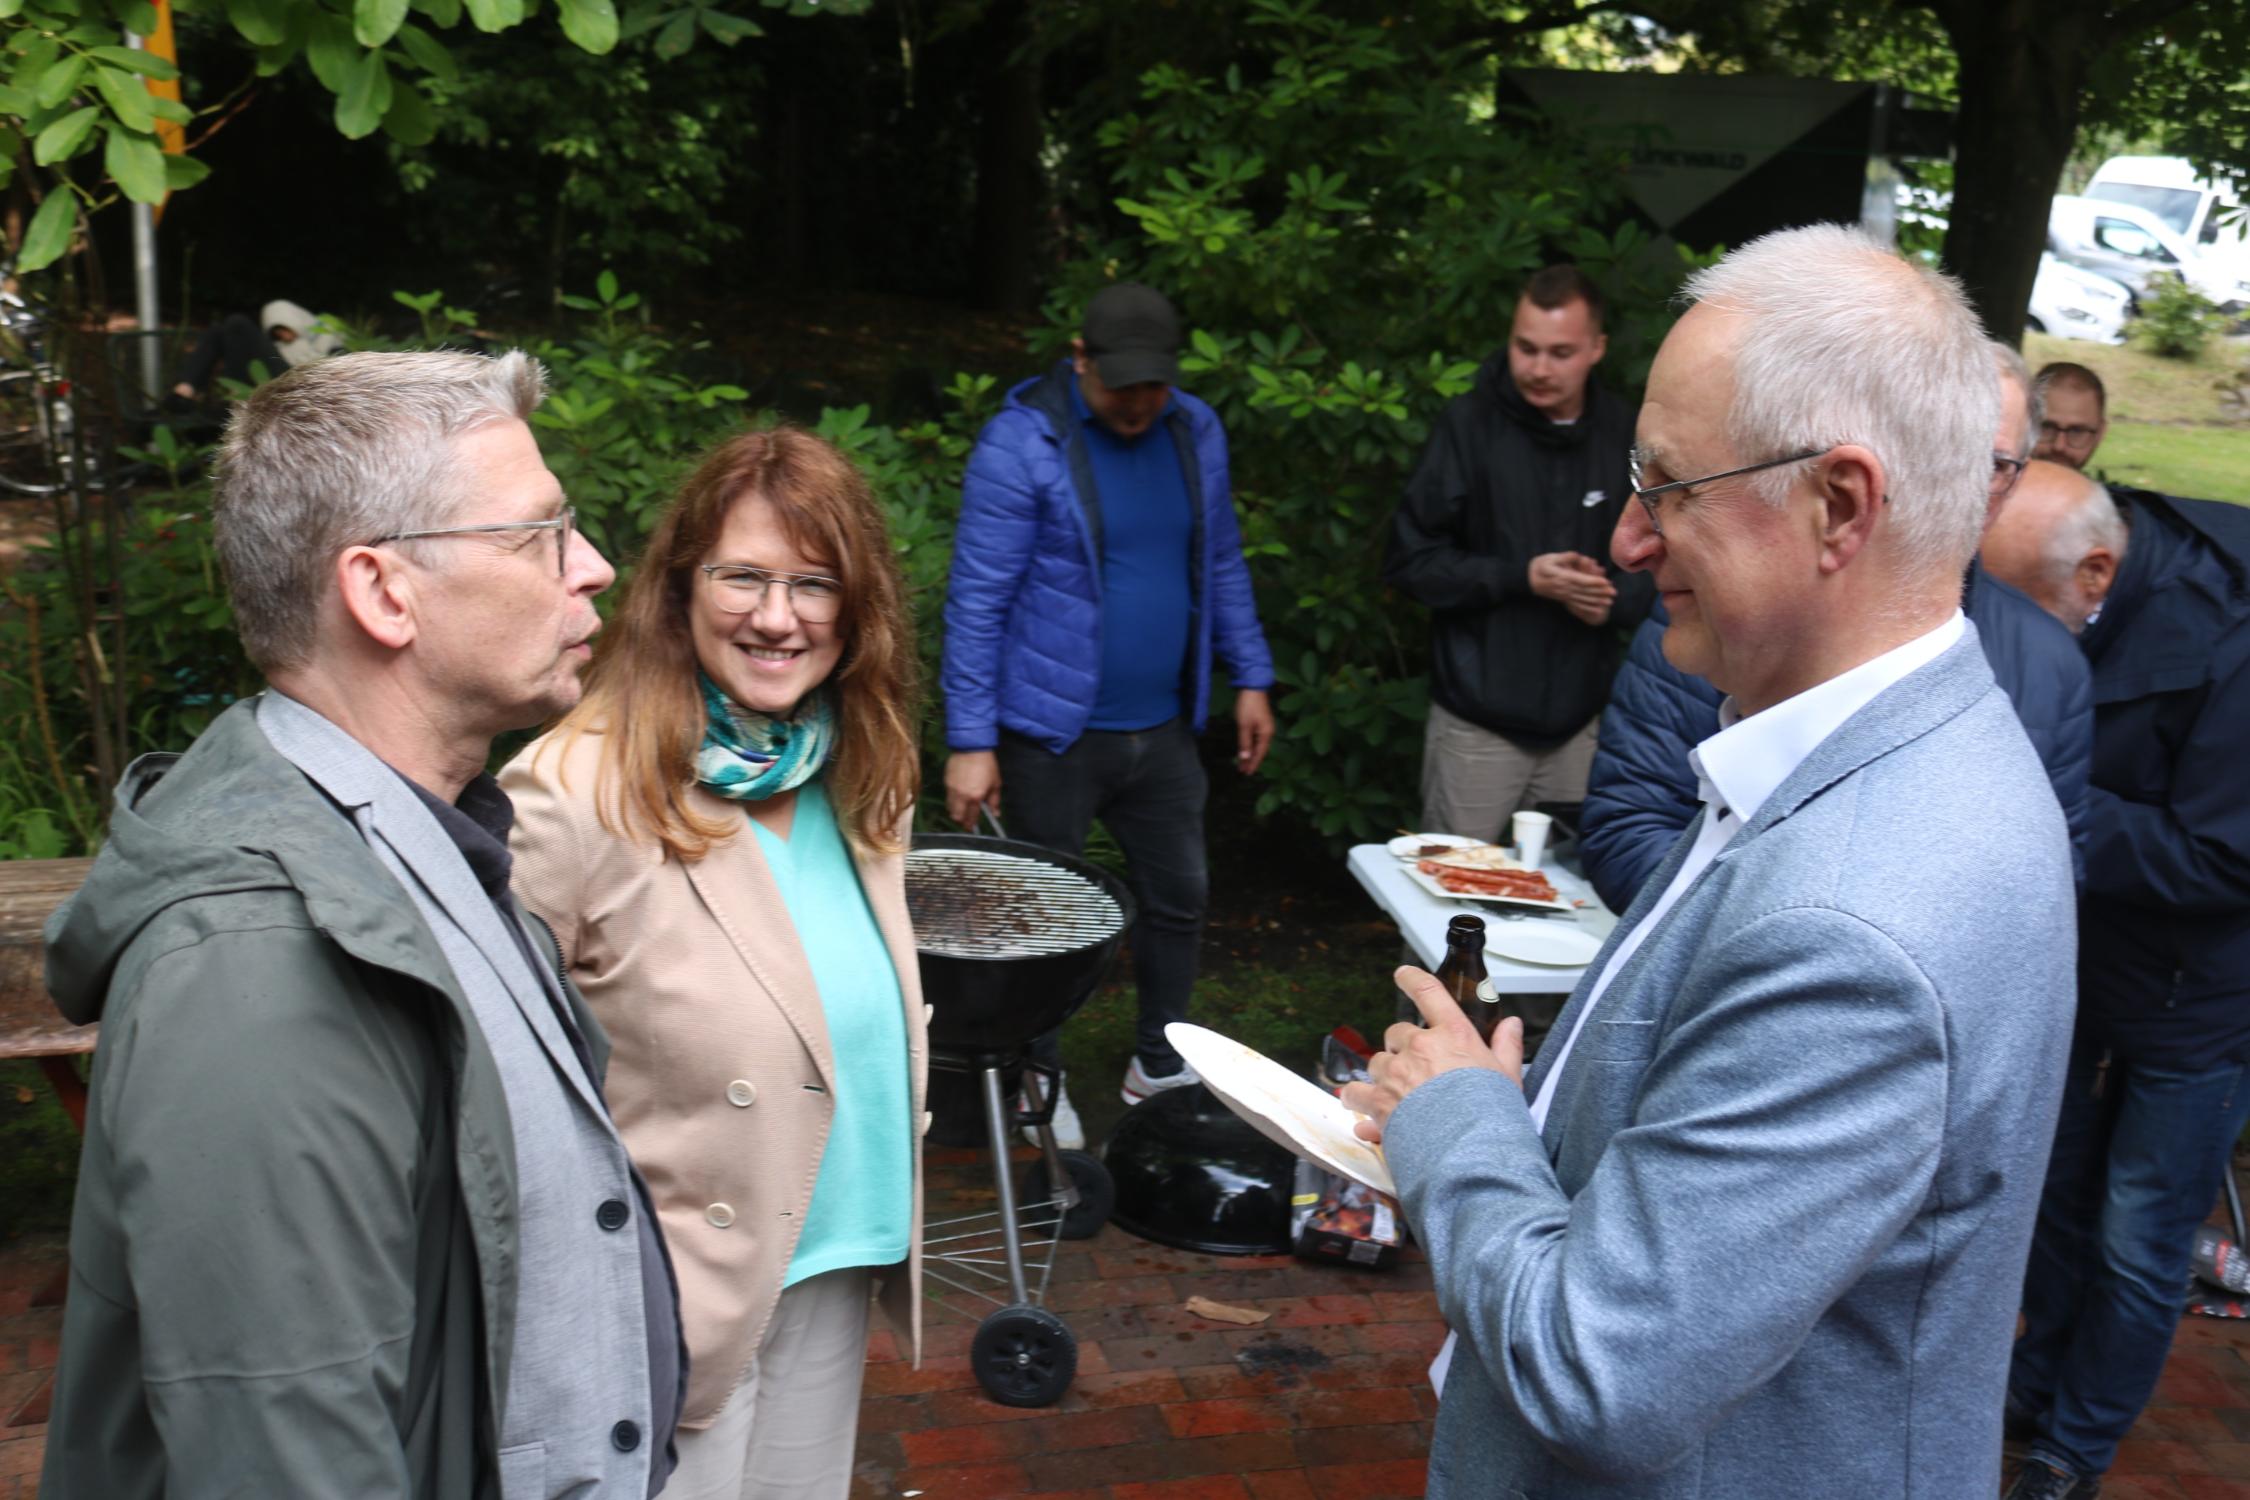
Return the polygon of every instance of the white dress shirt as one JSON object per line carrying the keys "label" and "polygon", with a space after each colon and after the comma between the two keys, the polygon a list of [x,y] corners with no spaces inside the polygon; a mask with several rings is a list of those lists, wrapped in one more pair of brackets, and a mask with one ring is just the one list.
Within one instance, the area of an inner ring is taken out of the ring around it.
{"label": "white dress shirt", "polygon": [[1698,774],[1705,815],[1695,845],[1657,901],[1615,947],[1529,1109],[1532,1125],[1543,1132],[1551,1100],[1578,1036],[1616,975],[1739,830],[1755,817],[1766,801],[1819,744],[1886,689],[1937,658],[1964,635],[1966,619],[1958,609],[1944,623],[1921,636],[1754,715],[1743,718],[1731,697],[1721,706],[1721,730],[1690,752],[1690,765]]}

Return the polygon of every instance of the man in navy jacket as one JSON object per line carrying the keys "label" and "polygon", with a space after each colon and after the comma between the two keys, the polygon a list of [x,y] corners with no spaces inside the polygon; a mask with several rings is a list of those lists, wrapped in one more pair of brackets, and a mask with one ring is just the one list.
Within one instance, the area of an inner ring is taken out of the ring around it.
{"label": "man in navy jacket", "polygon": [[[1072,360],[1017,386],[981,436],[967,467],[947,603],[943,672],[949,757],[945,779],[949,814],[966,827],[1007,798],[1011,834],[1076,853],[1098,817],[1124,851],[1140,914],[1133,941],[1140,1012],[1135,1056],[1121,1090],[1127,1103],[1199,1079],[1164,1036],[1164,1024],[1187,1017],[1208,893],[1202,821],[1207,788],[1195,741],[1206,723],[1214,659],[1227,667],[1234,687],[1238,769],[1256,772],[1273,736],[1271,659],[1259,625],[1231,495],[1225,434],[1209,405],[1176,388],[1179,323],[1169,301],[1148,287],[1121,283],[1090,298]],[[1058,1109],[1057,1136],[1078,1145],[1075,1112]],[[1051,1036],[1037,1050],[1051,1063],[1058,1056]]]}
{"label": "man in navy jacket", "polygon": [[[1687,752],[1719,731],[1722,694],[1703,679],[1682,673],[1665,659],[1660,643],[1669,621],[1660,604],[1635,635],[1603,716],[1581,827],[1583,867],[1600,897],[1622,913],[1700,807]],[[2072,835],[2074,864],[2081,862],[2089,766],[2094,747],[2091,678],[2073,640],[2032,599],[1972,561],[1964,582],[1962,609],[1978,627],[1980,645],[2048,772]],[[2040,412],[2015,351],[1995,344],[2003,391],[2003,425],[1995,440],[1990,515],[2001,515],[2039,429]]]}
{"label": "man in navy jacket", "polygon": [[[2035,554],[2001,533],[2035,527],[2065,546],[2017,577],[2075,627],[2094,674],[2095,738],[2080,915],[2078,1027],[2024,1291],[2025,1328],[2010,1372],[2009,1423],[2032,1447],[2015,1500],[2088,1500],[2154,1390],[2176,1328],[2194,1232],[2209,1212],[2250,1109],[2250,780],[2243,772],[2250,738],[2250,512],[2236,506],[2098,486],[2057,470],[1986,542],[1995,568]],[[2088,554],[2117,552],[2114,580],[2076,607]]]}

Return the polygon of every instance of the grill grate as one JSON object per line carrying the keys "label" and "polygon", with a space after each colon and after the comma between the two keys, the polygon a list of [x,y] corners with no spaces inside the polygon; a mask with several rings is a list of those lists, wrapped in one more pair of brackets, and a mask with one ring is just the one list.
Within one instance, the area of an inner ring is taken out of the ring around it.
{"label": "grill grate", "polygon": [[935,848],[911,850],[906,857],[906,897],[920,952],[963,959],[1006,959],[1072,953],[1107,940],[1122,928],[1125,917],[1117,901],[1099,886],[1068,869],[1032,858],[988,851]]}

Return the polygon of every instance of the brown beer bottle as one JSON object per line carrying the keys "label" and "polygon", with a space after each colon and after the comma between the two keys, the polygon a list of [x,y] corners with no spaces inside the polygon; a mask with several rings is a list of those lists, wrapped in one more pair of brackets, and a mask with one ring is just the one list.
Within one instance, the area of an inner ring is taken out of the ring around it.
{"label": "brown beer bottle", "polygon": [[[1481,917],[1465,914],[1451,918],[1446,933],[1446,951],[1433,975],[1472,1021],[1479,1019],[1478,987],[1488,979],[1484,957],[1485,923]],[[1403,993],[1400,998],[1400,1018],[1423,1024],[1417,1007]]]}

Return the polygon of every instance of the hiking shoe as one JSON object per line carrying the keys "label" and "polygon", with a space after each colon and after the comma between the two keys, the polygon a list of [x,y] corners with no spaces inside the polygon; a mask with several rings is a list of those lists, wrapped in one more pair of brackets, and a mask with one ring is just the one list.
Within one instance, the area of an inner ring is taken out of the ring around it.
{"label": "hiking shoe", "polygon": [[2079,1475],[2042,1458],[2029,1458],[2005,1494],[2002,1500],[2096,1500],[2100,1491],[2099,1477]]}
{"label": "hiking shoe", "polygon": [[1122,1084],[1121,1097],[1127,1105],[1135,1105],[1159,1092],[1202,1083],[1200,1075],[1182,1059],[1177,1072],[1155,1075],[1148,1073],[1137,1054],[1131,1062]]}
{"label": "hiking shoe", "polygon": [[[1069,1097],[1066,1088],[1058,1082],[1054,1092],[1054,1112],[1050,1125],[1058,1150],[1082,1150],[1086,1147],[1082,1122]],[[1038,1127],[1026,1126],[1021,1129],[1022,1138],[1033,1147],[1042,1147]]]}

